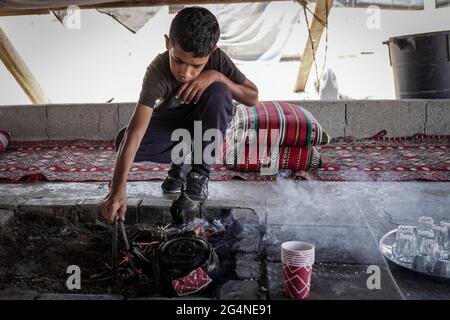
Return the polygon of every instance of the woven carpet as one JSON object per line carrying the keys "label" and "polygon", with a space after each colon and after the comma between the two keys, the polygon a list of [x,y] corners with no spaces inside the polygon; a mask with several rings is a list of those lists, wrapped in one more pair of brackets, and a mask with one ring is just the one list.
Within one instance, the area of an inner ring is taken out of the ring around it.
{"label": "woven carpet", "polygon": [[[366,139],[342,138],[332,140],[330,144],[317,147],[323,156],[324,167],[308,171],[285,171],[273,176],[263,176],[258,173],[239,172],[222,165],[213,166],[210,181],[222,181],[237,178],[249,181],[257,181],[274,180],[281,177],[285,178],[324,181],[413,181],[417,180],[434,181],[450,181],[450,136],[433,136],[417,135],[412,137],[392,138],[381,137]],[[12,142],[6,151],[0,154],[0,183],[20,183],[33,182],[38,180],[49,181],[83,182],[92,181],[109,181],[112,175],[116,153],[111,142],[87,141],[72,141],[18,142]],[[128,181],[164,180],[170,165],[147,162],[133,163]]]}

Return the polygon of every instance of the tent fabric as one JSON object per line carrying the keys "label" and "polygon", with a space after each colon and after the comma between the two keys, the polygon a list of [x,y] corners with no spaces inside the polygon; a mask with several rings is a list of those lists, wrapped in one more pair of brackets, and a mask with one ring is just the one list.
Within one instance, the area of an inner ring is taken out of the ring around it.
{"label": "tent fabric", "polygon": [[[156,6],[152,7],[139,7],[102,9],[96,9],[100,12],[110,16],[132,32],[136,33],[150,20],[161,10],[162,6]],[[67,13],[65,10],[52,10],[53,14],[57,17],[59,21],[63,22],[64,18]]]}
{"label": "tent fabric", "polygon": [[233,59],[237,62],[253,61],[278,62],[281,56],[282,51],[301,12],[302,8],[298,3],[292,2],[271,2],[269,3],[248,3],[229,5],[206,5],[216,16],[221,27],[221,36],[219,40],[219,46]]}
{"label": "tent fabric", "polygon": [[141,28],[159,12],[162,7],[160,6],[153,7],[148,7],[140,8],[136,7],[128,8],[102,9],[98,9],[99,12],[106,14],[110,16],[123,25],[128,29],[134,33],[138,32]]}
{"label": "tent fabric", "polygon": [[[29,0],[2,0],[0,3],[0,8],[17,9],[43,9],[51,7],[66,7],[72,5],[90,5],[119,2],[123,2],[123,0],[45,0],[41,1]],[[357,7],[365,7],[369,5],[377,5],[383,8],[396,8],[415,9],[424,7],[424,0],[335,0],[334,6]],[[437,7],[450,5],[448,0],[436,0],[436,5]],[[191,4],[195,4],[194,0]],[[312,2],[316,1],[307,1]]]}

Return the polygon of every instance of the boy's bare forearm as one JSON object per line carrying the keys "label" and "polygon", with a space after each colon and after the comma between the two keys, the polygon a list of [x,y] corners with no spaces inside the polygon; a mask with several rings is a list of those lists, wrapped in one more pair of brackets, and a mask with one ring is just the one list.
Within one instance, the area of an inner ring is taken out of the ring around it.
{"label": "boy's bare forearm", "polygon": [[126,192],[127,177],[132,165],[137,151],[139,147],[140,142],[138,137],[125,133],[124,137],[119,148],[118,153],[115,164],[113,176],[111,182],[111,192],[114,194],[125,194]]}
{"label": "boy's bare forearm", "polygon": [[248,106],[251,106],[256,104],[258,100],[258,90],[256,86],[248,80],[243,84],[239,85],[237,84],[226,76],[219,72],[217,74],[217,81],[226,84],[230,90],[234,99],[239,102],[244,104]]}
{"label": "boy's bare forearm", "polygon": [[153,111],[152,109],[145,105],[139,103],[136,107],[119,148],[113,175],[111,182],[111,193],[124,195],[126,191],[127,178],[136,154],[150,121]]}

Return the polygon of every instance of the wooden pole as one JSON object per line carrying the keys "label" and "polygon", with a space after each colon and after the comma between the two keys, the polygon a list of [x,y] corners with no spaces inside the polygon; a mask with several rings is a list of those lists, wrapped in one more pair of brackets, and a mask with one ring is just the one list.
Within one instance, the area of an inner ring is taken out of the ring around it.
{"label": "wooden pole", "polygon": [[14,47],[0,26],[0,60],[2,60],[6,67],[16,80],[33,104],[45,104],[50,102],[43,90]]}
{"label": "wooden pole", "polygon": [[308,31],[312,37],[308,37],[306,45],[304,51],[296,82],[294,88],[294,92],[304,92],[307,82],[311,69],[312,64],[314,60],[314,56],[317,51],[324,28],[324,22],[326,21],[330,11],[333,4],[333,0],[317,0],[314,14],[312,23]]}

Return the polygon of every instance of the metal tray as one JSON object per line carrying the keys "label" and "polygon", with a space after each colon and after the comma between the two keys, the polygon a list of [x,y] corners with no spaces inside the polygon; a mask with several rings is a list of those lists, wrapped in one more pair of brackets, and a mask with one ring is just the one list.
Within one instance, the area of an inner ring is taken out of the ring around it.
{"label": "metal tray", "polygon": [[397,228],[385,234],[380,240],[379,243],[379,248],[381,252],[388,261],[389,262],[401,268],[406,269],[412,272],[420,274],[434,279],[439,281],[450,282],[450,278],[441,276],[426,272],[419,271],[412,268],[412,264],[403,263],[397,260],[393,256],[392,251],[392,247],[396,240]]}

